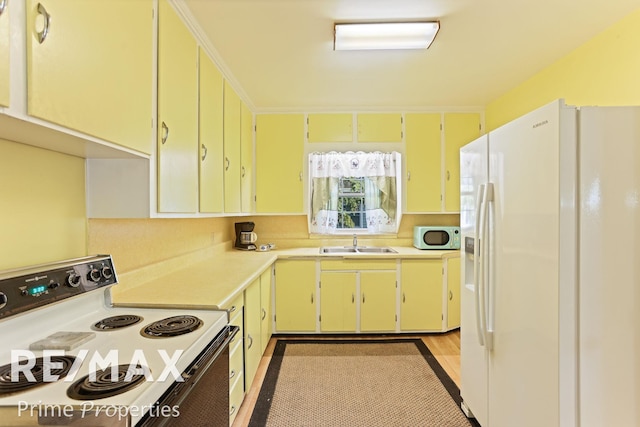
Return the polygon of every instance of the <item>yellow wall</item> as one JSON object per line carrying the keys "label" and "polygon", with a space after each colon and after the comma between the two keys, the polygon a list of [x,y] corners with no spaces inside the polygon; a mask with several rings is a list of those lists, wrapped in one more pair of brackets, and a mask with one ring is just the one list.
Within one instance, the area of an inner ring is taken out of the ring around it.
{"label": "yellow wall", "polygon": [[88,240],[88,251],[92,254],[104,253],[112,255],[117,273],[123,273],[175,257],[232,241],[233,225],[231,218],[182,218],[180,219],[89,219]]}
{"label": "yellow wall", "polygon": [[86,238],[85,191],[84,187],[85,165],[84,159],[57,153],[21,144],[0,140],[0,270],[82,256],[86,255]]}
{"label": "yellow wall", "polygon": [[559,98],[564,98],[568,105],[640,105],[640,8],[589,41],[520,85],[499,97],[487,106],[485,116],[487,130],[491,130],[534,109]]}

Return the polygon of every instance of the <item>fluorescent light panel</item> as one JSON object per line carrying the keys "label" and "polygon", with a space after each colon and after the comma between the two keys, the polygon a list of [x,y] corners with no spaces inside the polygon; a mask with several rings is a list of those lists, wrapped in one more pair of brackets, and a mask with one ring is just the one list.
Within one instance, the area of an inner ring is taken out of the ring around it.
{"label": "fluorescent light panel", "polygon": [[433,41],[439,29],[439,21],[431,22],[405,22],[363,23],[348,23],[334,24],[334,50],[360,50],[383,49],[427,49]]}

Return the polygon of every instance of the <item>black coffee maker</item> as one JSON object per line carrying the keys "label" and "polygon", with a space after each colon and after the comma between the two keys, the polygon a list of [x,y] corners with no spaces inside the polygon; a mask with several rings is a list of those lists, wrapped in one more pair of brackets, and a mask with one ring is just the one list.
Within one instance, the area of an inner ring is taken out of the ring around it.
{"label": "black coffee maker", "polygon": [[254,244],[257,239],[257,235],[253,231],[255,226],[255,222],[240,222],[235,224],[235,231],[236,235],[234,247],[240,250],[256,250],[256,245]]}

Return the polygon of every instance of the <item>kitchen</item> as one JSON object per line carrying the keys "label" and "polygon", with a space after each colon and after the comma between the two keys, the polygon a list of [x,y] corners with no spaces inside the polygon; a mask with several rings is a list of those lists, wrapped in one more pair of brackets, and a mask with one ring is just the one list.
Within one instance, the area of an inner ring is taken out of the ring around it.
{"label": "kitchen", "polygon": [[[63,148],[55,152],[34,147],[49,144],[59,144],[60,134],[74,140],[72,146],[77,147],[78,134],[63,130],[34,140],[39,129],[24,121],[7,121],[6,115],[25,107],[25,94],[19,90],[25,83],[24,73],[11,73],[11,94],[9,108],[2,107],[1,137],[2,185],[2,238],[0,268],[5,269],[98,253],[110,253],[115,260],[119,274],[129,273],[157,263],[167,262],[192,253],[222,247],[233,240],[233,224],[239,220],[252,220],[256,222],[260,239],[282,248],[293,247],[349,244],[351,239],[343,240],[310,238],[307,227],[307,216],[303,210],[293,215],[246,215],[239,210],[219,215],[159,215],[149,219],[148,211],[155,212],[154,191],[144,199],[126,200],[137,206],[146,200],[146,211],[141,215],[109,219],[99,218],[87,213],[92,194],[85,194],[85,161],[80,154],[69,155],[69,149]],[[571,105],[638,105],[640,98],[640,88],[637,81],[638,64],[635,58],[635,48],[638,44],[640,16],[632,7],[626,12],[545,63],[535,64],[530,71],[479,105],[484,116],[485,130],[488,131],[553,99],[562,97]],[[455,225],[458,220],[457,215],[440,212],[436,214],[405,214],[395,238],[385,239],[383,244],[394,246],[410,246],[413,226],[422,224]],[[111,176],[113,188],[120,190],[128,185],[149,189],[148,183],[132,182],[127,175],[120,184],[121,177],[119,170]],[[291,105],[291,111],[315,111],[311,106],[307,109]],[[436,48],[439,38],[444,39],[446,21],[442,19],[443,30],[432,49]],[[11,72],[15,69],[13,58],[20,56],[12,51]],[[269,112],[266,104],[263,109],[256,108],[254,112]],[[9,1],[10,9],[20,2]],[[348,107],[349,111],[359,111],[358,107]],[[139,156],[129,161],[137,165]],[[27,144],[17,144],[7,141],[23,141]],[[364,240],[364,244],[379,244]]]}

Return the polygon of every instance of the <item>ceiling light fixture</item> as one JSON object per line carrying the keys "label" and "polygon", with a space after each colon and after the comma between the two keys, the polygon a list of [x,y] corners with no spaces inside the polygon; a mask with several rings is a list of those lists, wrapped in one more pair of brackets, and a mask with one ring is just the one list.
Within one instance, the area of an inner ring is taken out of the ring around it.
{"label": "ceiling light fixture", "polygon": [[439,29],[439,21],[430,21],[426,22],[405,22],[353,23],[334,23],[334,50],[360,50],[383,49],[427,49],[433,41]]}

